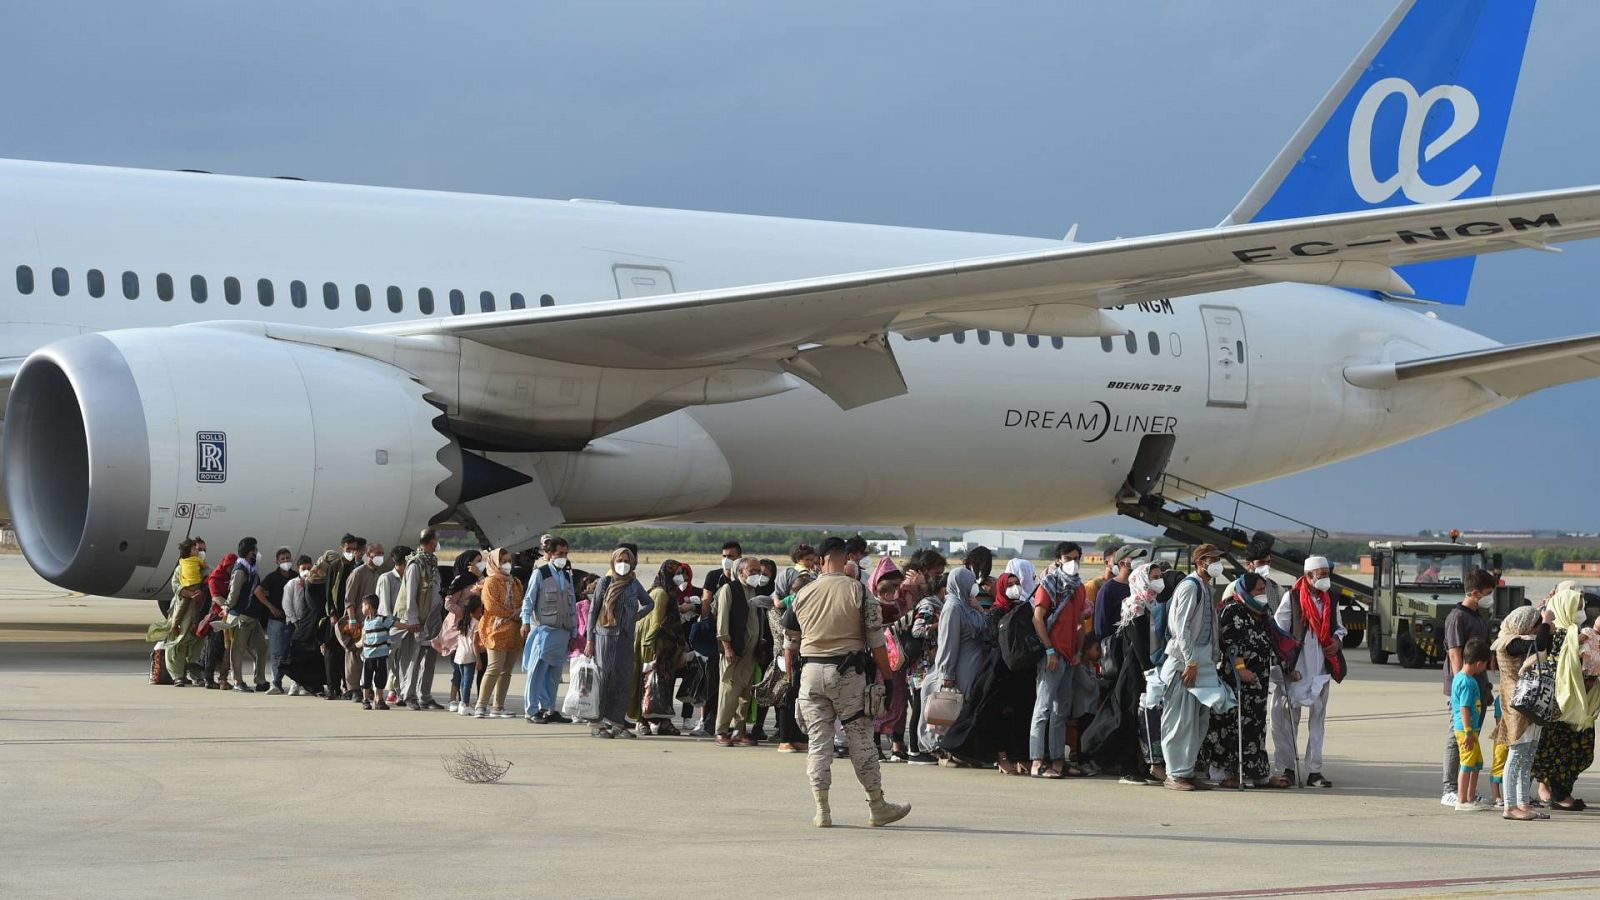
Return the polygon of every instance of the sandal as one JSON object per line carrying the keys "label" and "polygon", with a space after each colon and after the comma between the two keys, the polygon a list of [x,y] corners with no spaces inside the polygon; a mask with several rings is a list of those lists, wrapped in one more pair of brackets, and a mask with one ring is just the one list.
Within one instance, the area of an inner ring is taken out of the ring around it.
{"label": "sandal", "polygon": [[1083,778],[1090,777],[1090,773],[1085,769],[1071,763],[1067,763],[1061,771],[1058,777],[1077,778]]}
{"label": "sandal", "polygon": [[1582,800],[1568,797],[1566,800],[1560,801],[1551,800],[1549,804],[1549,808],[1556,811],[1573,812],[1578,812],[1583,811],[1586,807]]}

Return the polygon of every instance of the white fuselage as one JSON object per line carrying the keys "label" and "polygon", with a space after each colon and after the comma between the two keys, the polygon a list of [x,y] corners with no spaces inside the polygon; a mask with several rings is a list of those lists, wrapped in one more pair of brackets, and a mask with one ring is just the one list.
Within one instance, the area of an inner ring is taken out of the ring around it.
{"label": "white fuselage", "polygon": [[[1504,401],[1464,382],[1401,392],[1355,388],[1341,377],[1345,366],[1484,348],[1494,342],[1404,307],[1329,288],[1282,284],[1113,310],[1133,337],[1052,339],[971,332],[928,340],[890,339],[910,392],[845,413],[810,387],[728,405],[690,408],[604,439],[653,446],[620,483],[614,470],[587,469],[581,452],[507,455],[496,459],[537,473],[551,501],[569,523],[661,519],[748,522],[1019,525],[1059,521],[1108,511],[1144,433],[1177,434],[1169,471],[1219,489],[1264,480],[1362,453],[1452,424]],[[538,200],[21,162],[0,162],[0,359],[22,357],[53,341],[87,331],[238,319],[350,328],[419,317],[419,288],[432,290],[435,317],[451,316],[454,290],[466,312],[510,308],[513,292],[534,307],[543,295],[560,306],[632,295],[736,286],[1053,246],[1040,239]],[[226,395],[227,359],[197,360],[195,379],[213,401]],[[90,270],[104,278],[103,296],[90,296]],[[22,293],[15,268],[31,272],[32,292]],[[270,417],[273,397],[247,398]],[[272,305],[262,305],[262,281],[270,283]],[[390,311],[391,288],[398,288],[400,310]]]}

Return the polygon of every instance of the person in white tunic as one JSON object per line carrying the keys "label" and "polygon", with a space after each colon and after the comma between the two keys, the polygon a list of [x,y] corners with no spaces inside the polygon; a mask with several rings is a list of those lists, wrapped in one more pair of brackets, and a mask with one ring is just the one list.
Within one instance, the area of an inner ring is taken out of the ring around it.
{"label": "person in white tunic", "polygon": [[1192,551],[1195,572],[1184,579],[1174,592],[1169,615],[1171,638],[1167,645],[1167,658],[1158,677],[1162,688],[1161,740],[1167,771],[1166,788],[1179,791],[1205,789],[1194,771],[1213,711],[1225,712],[1233,706],[1232,692],[1220,684],[1216,675],[1217,613],[1212,587],[1223,575],[1222,552],[1212,545],[1202,544]]}
{"label": "person in white tunic", "polygon": [[1296,738],[1304,709],[1310,709],[1304,766],[1306,786],[1332,788],[1332,783],[1322,774],[1325,719],[1333,680],[1328,668],[1327,656],[1347,634],[1336,603],[1329,593],[1332,565],[1326,557],[1312,556],[1304,562],[1304,575],[1284,594],[1275,614],[1276,626],[1299,641],[1299,658],[1294,670],[1286,678],[1275,668],[1270,679],[1273,690],[1271,715],[1274,749],[1274,769],[1292,781],[1300,775],[1295,769]]}

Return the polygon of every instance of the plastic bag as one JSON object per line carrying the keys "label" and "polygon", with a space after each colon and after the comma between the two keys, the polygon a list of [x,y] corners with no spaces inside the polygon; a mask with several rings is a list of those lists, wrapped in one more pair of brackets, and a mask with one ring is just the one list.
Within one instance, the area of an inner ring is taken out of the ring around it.
{"label": "plastic bag", "polygon": [[594,660],[586,656],[580,656],[574,661],[562,711],[563,715],[576,720],[590,720],[598,718],[598,699],[597,695],[598,667]]}

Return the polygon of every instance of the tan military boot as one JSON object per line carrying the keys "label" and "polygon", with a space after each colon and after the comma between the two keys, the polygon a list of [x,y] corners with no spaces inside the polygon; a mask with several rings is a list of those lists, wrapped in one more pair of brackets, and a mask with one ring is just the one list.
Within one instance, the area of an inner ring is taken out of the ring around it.
{"label": "tan military boot", "polygon": [[821,828],[827,828],[832,826],[831,813],[829,802],[829,791],[825,789],[813,789],[816,806],[816,812],[813,822],[814,826]]}
{"label": "tan military boot", "polygon": [[895,804],[885,801],[881,790],[869,792],[868,798],[870,813],[869,822],[871,826],[878,827],[891,824],[904,818],[911,810],[911,804]]}

